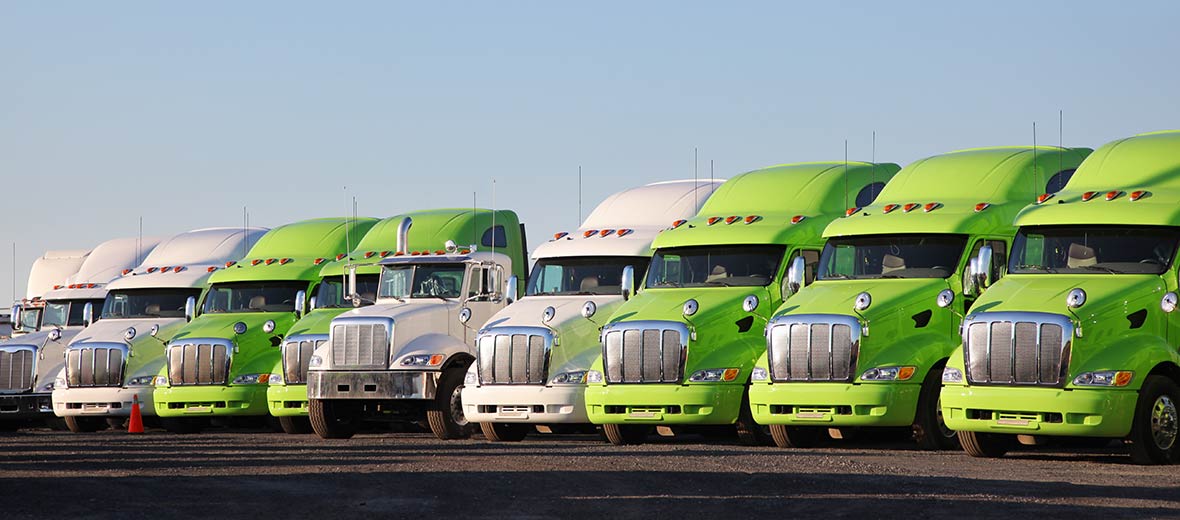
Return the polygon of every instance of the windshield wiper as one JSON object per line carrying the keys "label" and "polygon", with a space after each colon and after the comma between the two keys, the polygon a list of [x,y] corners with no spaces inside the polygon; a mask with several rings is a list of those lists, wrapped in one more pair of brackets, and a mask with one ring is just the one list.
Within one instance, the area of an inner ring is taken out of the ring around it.
{"label": "windshield wiper", "polygon": [[1043,265],[1027,264],[1021,264],[1016,266],[1016,269],[1025,269],[1038,270],[1053,274],[1056,273],[1056,270]]}
{"label": "windshield wiper", "polygon": [[715,281],[707,281],[702,284],[705,285],[709,285],[720,286],[731,287],[734,285],[727,282],[714,280]]}
{"label": "windshield wiper", "polygon": [[655,282],[652,286],[653,288],[662,287],[681,287],[681,284],[679,282],[669,281],[661,281],[659,282]]}
{"label": "windshield wiper", "polygon": [[878,277],[884,279],[902,279],[907,277],[899,275],[893,274],[883,274]]}
{"label": "windshield wiper", "polygon": [[835,279],[853,279],[853,277],[849,275],[841,273],[828,273],[821,278],[822,280]]}
{"label": "windshield wiper", "polygon": [[1126,274],[1108,267],[1097,265],[1088,265],[1086,266],[1080,266],[1079,268],[1090,270],[1104,271],[1110,274]]}

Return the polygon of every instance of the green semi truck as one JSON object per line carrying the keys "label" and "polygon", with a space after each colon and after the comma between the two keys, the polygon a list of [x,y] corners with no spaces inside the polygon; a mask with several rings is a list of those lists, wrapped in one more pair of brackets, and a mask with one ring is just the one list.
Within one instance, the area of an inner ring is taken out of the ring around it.
{"label": "green semi truck", "polygon": [[[288,433],[311,433],[312,429],[308,416],[307,378],[309,361],[315,349],[328,341],[331,321],[346,311],[375,304],[379,277],[383,267],[378,263],[383,259],[404,256],[410,251],[419,251],[445,243],[440,237],[465,237],[474,242],[472,209],[441,209],[416,211],[383,219],[366,232],[349,255],[342,255],[324,264],[320,274],[322,280],[315,293],[308,313],[291,327],[284,341],[281,359],[272,372],[278,376],[270,378],[267,395],[271,415],[278,417],[283,430]],[[413,240],[406,244],[407,249],[399,254],[398,243],[399,229],[408,217],[413,224]],[[346,291],[348,278],[355,271],[356,299]]]}
{"label": "green semi truck", "polygon": [[378,221],[370,218],[320,218],[288,224],[272,229],[254,244],[242,259],[212,273],[208,280],[209,286],[198,305],[194,297],[185,308],[190,321],[171,338],[166,349],[166,361],[157,377],[153,408],[167,430],[180,433],[199,431],[213,416],[268,416],[267,386],[282,351],[283,337],[306,310],[307,295],[315,293],[323,263],[345,253],[352,237],[361,237]]}
{"label": "green semi truck", "polygon": [[766,348],[761,334],[768,317],[790,293],[785,284],[786,267],[797,255],[812,265],[818,262],[824,226],[853,206],[868,206],[897,169],[897,165],[856,162],[787,164],[740,174],[717,189],[694,218],[680,221],[653,240],[654,254],[642,287],[606,320],[600,337],[601,353],[588,372],[585,399],[589,421],[601,425],[612,444],[641,443],[653,426],[710,426],[735,425],[742,442],[762,443],[766,435],[753,423],[745,400],[754,363]]}
{"label": "green semi truck", "polygon": [[[1037,442],[1038,437],[1065,436],[1129,440],[1133,460],[1139,463],[1173,463],[1180,459],[1180,422],[1177,418],[1180,375],[1180,315],[1176,314],[1178,278],[1176,256],[1180,236],[1180,130],[1139,135],[1109,143],[1090,154],[1061,192],[1043,195],[1016,216],[1017,233],[1012,244],[1005,277],[997,281],[975,303],[963,322],[961,348],[952,354],[942,374],[941,406],[946,425],[957,432],[965,450],[973,456],[999,457],[1018,440]],[[993,280],[978,264],[996,251],[983,249],[974,262],[967,283],[986,287]]]}
{"label": "green semi truck", "polygon": [[[979,294],[963,287],[963,276],[969,259],[986,244],[994,251],[992,271],[997,275],[1014,233],[1013,216],[1042,192],[1057,192],[1090,151],[1086,149],[998,147],[958,151],[919,160],[894,175],[875,202],[829,224],[823,233],[827,241],[820,255],[817,280],[783,304],[766,327],[766,352],[754,367],[750,395],[751,412],[758,424],[769,425],[775,444],[781,447],[812,447],[831,432],[845,438],[857,427],[912,427],[914,440],[924,449],[947,449],[957,445],[954,432],[945,428],[937,407],[943,365],[959,343],[958,329],[965,309],[971,309]],[[789,269],[800,272],[806,269],[802,257]]]}

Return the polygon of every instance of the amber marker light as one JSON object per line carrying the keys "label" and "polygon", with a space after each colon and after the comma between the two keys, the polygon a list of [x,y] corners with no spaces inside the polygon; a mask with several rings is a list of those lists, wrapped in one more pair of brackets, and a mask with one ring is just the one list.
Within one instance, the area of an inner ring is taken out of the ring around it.
{"label": "amber marker light", "polygon": [[891,212],[900,207],[898,204],[888,204],[884,206],[883,211],[884,214],[887,214]]}
{"label": "amber marker light", "polygon": [[990,203],[985,202],[981,202],[981,203],[976,204],[974,210],[975,212],[979,212],[983,211],[987,209],[991,206]]}
{"label": "amber marker light", "polygon": [[751,216],[746,216],[744,220],[745,224],[750,224],[757,221],[761,220],[762,217],[757,215],[749,215]]}
{"label": "amber marker light", "polygon": [[1046,193],[1039,195],[1036,199],[1036,204],[1042,204],[1054,196],[1050,193]]}
{"label": "amber marker light", "polygon": [[927,203],[924,207],[924,212],[930,212],[941,207],[941,203],[935,202],[930,202],[932,203]]}
{"label": "amber marker light", "polygon": [[672,228],[675,229],[687,223],[687,219],[681,219],[674,221],[672,224]]}
{"label": "amber marker light", "polygon": [[801,222],[806,219],[806,216],[801,215],[797,215],[793,217],[792,217],[790,221],[791,224],[797,224]]}
{"label": "amber marker light", "polygon": [[916,203],[908,203],[903,206],[903,212],[907,213],[912,211],[920,206],[920,204]]}
{"label": "amber marker light", "polygon": [[1118,190],[1113,190],[1106,193],[1105,198],[1106,201],[1111,201],[1117,198],[1122,192]]}
{"label": "amber marker light", "polygon": [[715,217],[709,217],[707,221],[708,225],[713,225],[722,220],[722,219],[723,218],[714,216]]}
{"label": "amber marker light", "polygon": [[1149,192],[1142,190],[1138,190],[1131,193],[1129,197],[1129,201],[1135,201],[1139,200],[1145,196],[1149,194]]}
{"label": "amber marker light", "polygon": [[854,214],[859,211],[860,208],[856,207],[851,207],[846,210],[845,215],[846,216],[850,216]]}
{"label": "amber marker light", "polygon": [[1083,194],[1081,199],[1083,202],[1087,202],[1094,198],[1098,193],[1099,192],[1093,191],[1088,191],[1084,193]]}

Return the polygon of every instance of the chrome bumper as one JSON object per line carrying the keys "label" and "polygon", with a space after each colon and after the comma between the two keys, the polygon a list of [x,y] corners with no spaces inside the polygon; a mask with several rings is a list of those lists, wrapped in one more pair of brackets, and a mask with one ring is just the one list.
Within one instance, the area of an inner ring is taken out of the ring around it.
{"label": "chrome bumper", "polygon": [[436,395],[438,372],[381,371],[365,372],[317,371],[313,370],[308,372],[307,393],[309,399],[433,399]]}

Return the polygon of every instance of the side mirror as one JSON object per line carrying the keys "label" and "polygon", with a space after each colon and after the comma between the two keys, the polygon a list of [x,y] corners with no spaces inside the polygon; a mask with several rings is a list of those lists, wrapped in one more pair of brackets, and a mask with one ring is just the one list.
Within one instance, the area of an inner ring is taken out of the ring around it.
{"label": "side mirror", "polygon": [[505,297],[506,291],[502,287],[504,280],[504,269],[502,265],[496,265],[488,273],[491,291],[490,298],[493,302],[501,302]]}
{"label": "side mirror", "polygon": [[82,313],[82,318],[84,326],[89,327],[93,322],[93,304],[88,302],[84,305]]}
{"label": "side mirror", "polygon": [[621,293],[624,301],[629,300],[634,294],[635,283],[634,266],[628,265],[623,268],[621,276]]}
{"label": "side mirror", "polygon": [[518,293],[518,280],[517,276],[513,275],[508,278],[505,291],[505,296],[506,304],[511,304],[517,299]]}
{"label": "side mirror", "polygon": [[460,311],[458,315],[458,321],[466,327],[472,316],[472,312],[469,307],[464,306]]}
{"label": "side mirror", "polygon": [[993,248],[989,245],[985,245],[981,247],[978,256],[978,263],[979,275],[978,284],[981,290],[987,288],[994,282],[993,271]]}
{"label": "side mirror", "polygon": [[789,267],[787,273],[784,283],[785,289],[783,296],[785,300],[787,297],[796,293],[805,285],[806,261],[802,256],[796,256]]}
{"label": "side mirror", "polygon": [[316,296],[312,296],[309,300],[307,308],[307,312],[311,312],[317,308],[317,298]]}
{"label": "side mirror", "polygon": [[186,321],[192,321],[196,314],[196,298],[191,296],[186,299],[184,313]]}
{"label": "side mirror", "polygon": [[345,292],[348,296],[354,307],[361,307],[361,302],[360,297],[357,291],[357,285],[356,266],[351,264],[348,268],[348,274],[346,282]]}
{"label": "side mirror", "polygon": [[978,257],[969,258],[962,280],[963,288],[963,295],[966,297],[973,297],[977,296],[979,292],[977,271],[978,273]]}
{"label": "side mirror", "polygon": [[296,294],[295,299],[295,308],[294,310],[297,317],[300,318],[305,314],[306,310],[306,292],[302,290],[298,290]]}
{"label": "side mirror", "polygon": [[20,331],[22,325],[21,321],[21,317],[23,312],[23,305],[19,304],[14,304],[11,308],[11,316],[10,320],[12,327],[12,331]]}

